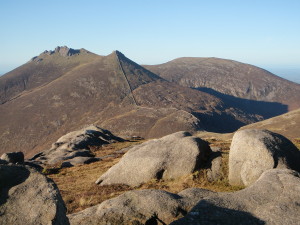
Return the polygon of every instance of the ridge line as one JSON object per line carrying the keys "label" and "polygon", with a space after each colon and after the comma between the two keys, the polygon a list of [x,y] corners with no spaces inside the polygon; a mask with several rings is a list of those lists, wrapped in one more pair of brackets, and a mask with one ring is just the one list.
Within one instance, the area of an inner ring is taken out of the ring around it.
{"label": "ridge line", "polygon": [[117,51],[115,52],[117,61],[120,69],[125,78],[126,81],[130,91],[130,95],[131,94],[135,105],[138,106],[138,105],[135,98],[133,94],[133,91],[130,84],[125,72],[123,68],[119,59]]}

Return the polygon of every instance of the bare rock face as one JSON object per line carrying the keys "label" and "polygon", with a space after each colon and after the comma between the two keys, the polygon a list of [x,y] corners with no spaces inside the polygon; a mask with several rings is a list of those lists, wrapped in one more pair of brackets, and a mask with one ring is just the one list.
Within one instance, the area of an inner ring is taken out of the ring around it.
{"label": "bare rock face", "polygon": [[173,194],[162,190],[147,190],[129,191],[115,198],[106,201],[96,206],[84,210],[80,212],[68,215],[71,224],[77,225],[92,224],[135,224],[167,224],[185,215],[187,211],[191,209],[197,202],[203,198],[214,194],[214,192],[202,189],[190,188],[192,189],[187,189],[177,194]]}
{"label": "bare rock face", "polygon": [[[64,57],[71,56],[77,54],[78,54],[85,52],[85,53],[89,52],[84,49],[79,49],[81,50],[75,49],[73,49],[66,46],[57,46],[54,51],[50,50],[51,51],[46,50],[40,55],[51,55],[56,53]],[[42,58],[39,58],[38,56],[31,58],[31,61],[36,61],[34,62],[42,61]]]}
{"label": "bare rock face", "polygon": [[249,186],[257,180],[264,171],[275,168],[289,168],[300,172],[300,153],[295,145],[286,138],[278,134],[265,130],[248,129],[239,131],[234,134],[229,155],[229,183],[232,185],[242,185]]}
{"label": "bare rock face", "polygon": [[207,143],[199,138],[193,137],[189,132],[178,132],[158,139],[151,140],[139,145],[135,146],[127,152],[117,164],[112,167],[95,182],[102,185],[117,184],[126,184],[132,186],[137,186],[152,179],[168,179],[175,178],[192,173],[194,171],[199,168],[201,164],[205,162],[211,152],[210,148]]}
{"label": "bare rock face", "polygon": [[16,225],[31,224],[55,224],[60,225],[69,224],[68,218],[66,216],[66,208],[58,190],[55,184],[37,171],[30,167],[18,166],[0,165],[0,220],[0,224],[12,224]]}
{"label": "bare rock face", "polygon": [[[35,156],[31,159],[46,164],[53,164],[64,161],[70,161],[70,165],[77,164],[82,164],[98,160],[89,159],[93,156],[89,150],[89,146],[100,146],[104,144],[108,144],[113,142],[122,141],[122,139],[115,136],[108,131],[95,126],[90,126],[80,130],[68,133],[60,138],[53,144],[51,149],[40,153]],[[79,157],[80,159],[74,160]]]}
{"label": "bare rock face", "polygon": [[206,224],[210,225],[217,224],[273,224],[298,224],[300,220],[300,204],[299,206],[300,198],[299,192],[300,190],[300,174],[295,171],[286,169],[274,169],[264,172],[262,175],[253,185],[243,190],[232,193],[219,193],[201,200],[185,217],[170,224],[175,225],[198,224]]}
{"label": "bare rock face", "polygon": [[9,153],[5,153],[1,156],[1,160],[4,160],[8,162],[9,163],[15,163],[13,164],[20,163],[24,163],[24,156],[23,152],[11,152]]}

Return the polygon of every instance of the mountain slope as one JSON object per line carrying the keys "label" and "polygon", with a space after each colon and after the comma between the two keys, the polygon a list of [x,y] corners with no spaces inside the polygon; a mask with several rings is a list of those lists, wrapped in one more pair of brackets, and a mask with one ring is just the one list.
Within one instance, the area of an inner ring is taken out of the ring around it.
{"label": "mountain slope", "polygon": [[[55,51],[49,58],[50,63],[45,62],[45,66],[49,67],[46,73],[41,67],[34,68],[35,79],[39,80],[51,73],[51,68],[55,71],[57,67],[53,67],[52,61],[68,61],[63,63],[63,67],[70,68],[67,72],[62,74],[54,79],[49,79],[41,85],[36,87],[32,87],[30,91],[16,92],[19,96],[12,98],[0,105],[0,140],[2,151],[15,150],[31,151],[33,147],[35,152],[46,146],[63,134],[99,120],[103,121],[106,119],[128,110],[134,106],[134,102],[128,84],[120,68],[118,59],[116,52],[104,57],[100,56],[92,57],[92,59],[84,53],[70,56],[66,55],[62,56],[60,53]],[[143,77],[143,71],[147,71],[141,67],[136,67],[136,71],[138,80],[134,85],[140,85],[159,78],[156,75],[150,76],[151,72],[146,72],[150,75]],[[12,74],[1,76],[0,84],[3,84]],[[83,63],[78,66],[71,66],[76,64],[78,57],[82,58]]]}
{"label": "mountain slope", "polygon": [[[21,150],[28,156],[45,149],[49,148],[51,144],[64,134],[90,124],[94,124],[111,131],[116,135],[127,136],[141,136],[147,138],[161,137],[167,134],[182,130],[190,131],[203,130],[222,132],[231,132],[246,124],[265,118],[258,113],[250,113],[226,103],[219,98],[204,92],[181,86],[163,79],[127,58],[121,53],[116,51],[107,56],[100,56],[81,50],[71,50],[74,54],[69,54],[70,48],[60,47],[58,51],[52,51],[51,55],[46,52],[35,58],[36,62],[30,62],[32,73],[28,73],[28,85],[25,91],[17,84],[6,88],[6,93],[12,93],[8,95],[1,94],[1,99],[6,99],[0,106],[0,153],[4,152]],[[0,77],[0,85],[5,86],[6,82],[15,72]],[[52,78],[52,67],[55,72],[59,67],[60,73]],[[41,62],[45,63],[43,67],[37,65]],[[21,71],[16,77],[23,77]]]}
{"label": "mountain slope", "polygon": [[88,51],[84,49],[76,50],[66,47],[58,47],[53,51],[45,51],[38,56],[34,57],[27,63],[15,69],[0,77],[0,105],[7,101],[17,96],[24,91],[29,91],[37,87],[42,86],[58,78],[64,74],[75,69],[77,67],[81,66],[98,58],[99,56]]}
{"label": "mountain slope", "polygon": [[267,129],[272,131],[283,135],[291,139],[296,138],[300,138],[300,131],[299,127],[300,123],[300,109],[297,109],[282,115],[272,118],[258,122],[251,124],[250,124],[239,129]]}
{"label": "mountain slope", "polygon": [[[218,92],[224,95],[233,96],[238,98],[245,99],[268,102],[275,102],[283,104],[287,106],[289,111],[300,107],[300,85],[281,78],[265,70],[251,65],[229,60],[214,58],[179,58],[163,64],[157,65],[148,65],[144,67],[170,81],[175,82],[181,85],[199,89],[211,93],[210,90]],[[277,115],[281,113],[280,111]]]}

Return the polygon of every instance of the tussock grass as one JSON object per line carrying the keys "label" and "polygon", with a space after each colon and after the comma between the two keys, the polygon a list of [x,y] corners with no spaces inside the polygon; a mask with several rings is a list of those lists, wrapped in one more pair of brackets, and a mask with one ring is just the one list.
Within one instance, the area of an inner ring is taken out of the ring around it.
{"label": "tussock grass", "polygon": [[[222,174],[218,181],[209,182],[206,175],[207,171],[206,169],[199,170],[190,175],[175,179],[165,180],[156,180],[154,179],[135,188],[130,187],[126,185],[110,185],[100,186],[95,184],[96,180],[111,167],[119,161],[123,154],[117,154],[113,157],[105,158],[104,160],[86,165],[82,165],[69,168],[65,168],[59,169],[57,173],[47,175],[55,181],[66,204],[68,213],[73,213],[98,204],[106,200],[117,196],[127,191],[137,189],[158,189],[168,191],[173,193],[177,193],[187,188],[195,187],[208,189],[214,191],[226,192],[239,190],[243,188],[230,186],[228,182],[228,161],[230,141],[220,141],[216,139],[207,139],[207,141],[211,143],[211,146],[216,146],[221,148],[222,158]],[[108,145],[91,149],[95,156],[100,157],[106,155],[112,154],[116,151],[137,144],[141,143],[141,141],[136,142],[125,142],[115,143]]]}

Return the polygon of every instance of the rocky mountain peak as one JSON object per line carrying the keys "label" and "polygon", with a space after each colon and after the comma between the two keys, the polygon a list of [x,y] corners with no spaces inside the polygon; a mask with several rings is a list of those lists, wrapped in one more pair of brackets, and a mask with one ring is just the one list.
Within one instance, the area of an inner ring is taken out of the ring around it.
{"label": "rocky mountain peak", "polygon": [[67,56],[71,56],[77,54],[81,53],[80,52],[80,50],[69,48],[67,46],[59,47],[59,46],[55,48],[55,52],[56,52],[65,57]]}
{"label": "rocky mountain peak", "polygon": [[90,52],[82,48],[80,49],[73,49],[66,46],[58,46],[53,50],[46,50],[43,52],[38,56],[33,57],[30,61],[38,62],[42,61],[45,55],[50,55],[59,54],[60,56],[67,57],[80,54],[83,53],[90,53]]}
{"label": "rocky mountain peak", "polygon": [[125,55],[121,52],[117,50],[115,50],[114,53],[119,56],[124,56],[125,58]]}
{"label": "rocky mountain peak", "polygon": [[51,54],[49,55],[56,53],[60,54],[60,55],[65,57],[70,56],[77,54],[81,53],[80,52],[80,50],[70,48],[66,46],[57,46],[54,51],[46,51],[43,53],[47,54]]}

